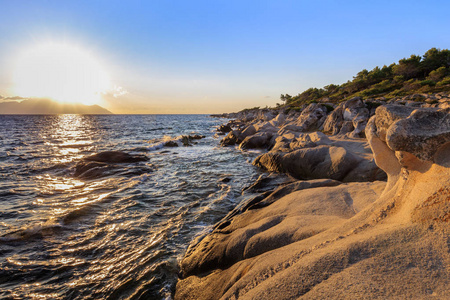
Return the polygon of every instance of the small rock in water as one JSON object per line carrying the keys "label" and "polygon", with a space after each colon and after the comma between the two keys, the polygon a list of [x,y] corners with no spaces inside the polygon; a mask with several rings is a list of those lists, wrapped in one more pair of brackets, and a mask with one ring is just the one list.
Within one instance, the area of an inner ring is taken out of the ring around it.
{"label": "small rock in water", "polygon": [[177,142],[173,141],[169,141],[165,143],[164,146],[169,147],[177,147],[179,146]]}
{"label": "small rock in water", "polygon": [[75,170],[74,176],[80,178],[89,179],[102,177],[107,175],[117,168],[117,164],[128,163],[132,163],[144,161],[148,161],[147,157],[143,155],[132,155],[125,152],[119,151],[105,151],[84,158],[76,165]]}
{"label": "small rock in water", "polygon": [[218,131],[222,133],[226,133],[232,131],[232,130],[231,126],[227,124],[225,124],[221,125],[221,126],[217,128],[217,132]]}
{"label": "small rock in water", "polygon": [[105,151],[83,158],[83,160],[88,161],[100,162],[109,163],[128,163],[144,161],[148,161],[147,157],[143,155],[132,155],[125,152],[119,151]]}

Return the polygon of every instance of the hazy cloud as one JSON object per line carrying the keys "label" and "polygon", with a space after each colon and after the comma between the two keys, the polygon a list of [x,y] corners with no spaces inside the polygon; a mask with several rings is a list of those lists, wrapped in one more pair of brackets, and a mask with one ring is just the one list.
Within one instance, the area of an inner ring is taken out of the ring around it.
{"label": "hazy cloud", "polygon": [[120,86],[115,86],[111,89],[103,92],[100,94],[107,97],[111,97],[117,98],[127,94],[129,94],[129,92],[122,87]]}
{"label": "hazy cloud", "polygon": [[17,96],[10,96],[6,97],[2,95],[0,95],[0,100],[4,102],[5,101],[12,101],[23,100],[28,99],[28,98]]}
{"label": "hazy cloud", "polygon": [[124,95],[128,94],[128,90],[127,92],[123,87],[119,86],[114,86],[113,93],[113,97],[117,98]]}

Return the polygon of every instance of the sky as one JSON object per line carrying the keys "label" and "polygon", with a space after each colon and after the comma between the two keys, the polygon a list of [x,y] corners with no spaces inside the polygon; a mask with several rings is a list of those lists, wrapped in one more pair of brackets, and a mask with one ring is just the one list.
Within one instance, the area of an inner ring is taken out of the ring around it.
{"label": "sky", "polygon": [[450,1],[389,1],[275,0],[257,1],[235,0],[183,1],[168,0],[140,1],[93,0],[87,1],[0,0],[1,14],[0,37],[0,94],[3,100],[13,97],[30,97],[43,95],[21,95],[20,85],[30,85],[32,80],[40,77],[39,72],[56,73],[53,69],[40,66],[37,73],[24,68],[28,79],[17,80],[17,68],[26,53],[46,43],[70,45],[87,53],[108,75],[109,89],[102,92],[101,99],[97,103],[115,113],[214,113],[231,112],[255,106],[275,106],[281,94],[295,95],[311,87],[322,87],[331,83],[340,84],[349,80],[361,70],[390,64],[413,54],[423,55],[430,48],[450,49]]}

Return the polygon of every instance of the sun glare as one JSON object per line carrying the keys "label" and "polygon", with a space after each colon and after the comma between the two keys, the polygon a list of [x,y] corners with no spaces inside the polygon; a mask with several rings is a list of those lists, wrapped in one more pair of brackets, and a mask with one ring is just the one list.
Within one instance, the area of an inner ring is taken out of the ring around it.
{"label": "sun glare", "polygon": [[109,89],[111,84],[108,75],[95,58],[88,52],[75,46],[63,44],[48,43],[28,49],[19,55],[18,62],[16,66],[14,75],[15,93],[23,97],[47,97],[61,102],[90,104],[99,104],[101,100],[101,94]]}

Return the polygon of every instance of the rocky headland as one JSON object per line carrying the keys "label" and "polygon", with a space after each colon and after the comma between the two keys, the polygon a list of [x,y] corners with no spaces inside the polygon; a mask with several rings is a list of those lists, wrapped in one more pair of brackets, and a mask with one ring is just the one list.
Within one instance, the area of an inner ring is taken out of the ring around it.
{"label": "rocky headland", "polygon": [[238,146],[243,151],[257,148],[265,150],[252,164],[268,172],[242,193],[249,196],[206,234],[192,242],[180,264],[180,278],[176,288],[175,299],[426,299],[447,299],[450,292],[450,97],[445,92],[431,95],[410,96],[388,100],[380,99],[365,100],[356,97],[338,104],[322,102],[312,103],[295,110],[279,109],[255,109],[221,116],[234,119],[218,128],[218,134],[223,136],[221,146]]}

